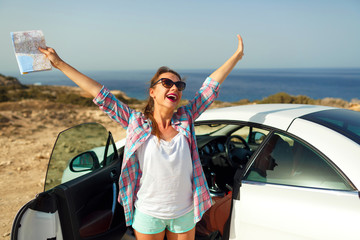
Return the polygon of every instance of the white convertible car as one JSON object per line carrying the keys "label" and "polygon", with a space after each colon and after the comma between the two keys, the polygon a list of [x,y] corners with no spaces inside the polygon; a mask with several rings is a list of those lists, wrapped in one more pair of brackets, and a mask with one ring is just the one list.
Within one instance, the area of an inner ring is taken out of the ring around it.
{"label": "white convertible car", "polygon": [[[208,110],[197,120],[195,128],[200,156],[214,202],[213,206],[204,216],[197,226],[196,239],[360,239],[357,227],[360,221],[360,112],[323,106],[280,104],[268,104],[266,105],[250,105]],[[117,203],[117,182],[119,177],[123,151],[123,140],[115,144],[110,134],[100,124],[83,124],[62,132],[59,136],[50,159],[44,191],[22,208],[14,220],[11,239],[27,240],[36,239],[118,239],[131,237],[125,226],[122,207]]]}

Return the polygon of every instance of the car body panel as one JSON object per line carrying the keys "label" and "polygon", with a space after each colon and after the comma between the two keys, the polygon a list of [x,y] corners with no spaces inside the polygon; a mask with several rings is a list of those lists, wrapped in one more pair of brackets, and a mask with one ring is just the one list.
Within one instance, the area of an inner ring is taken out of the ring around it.
{"label": "car body panel", "polygon": [[309,105],[291,104],[261,104],[257,105],[249,105],[239,106],[217,109],[212,109],[208,110],[200,116],[197,121],[213,120],[212,121],[218,120],[222,120],[251,122],[270,126],[279,129],[286,131],[289,126],[295,118],[311,113],[322,110],[333,109],[330,107]]}
{"label": "car body panel", "polygon": [[[53,238],[59,240],[63,240],[61,229],[58,212],[52,213],[47,213],[35,211],[31,209],[27,209],[20,223],[22,227],[18,234],[18,240],[39,239],[51,239]],[[39,231],[40,228],[43,231]]]}
{"label": "car body panel", "polygon": [[[18,214],[14,222],[14,225],[21,226],[16,229],[13,228],[12,236],[17,236],[17,240],[42,239],[55,239],[62,240],[63,238],[60,223],[58,212],[57,210],[55,211],[46,212],[38,210],[34,210],[29,207],[33,204],[34,200],[32,200],[24,205]],[[41,231],[38,230],[41,229]]]}
{"label": "car body panel", "polygon": [[260,184],[249,181],[244,181],[240,189],[240,200],[233,200],[233,209],[231,221],[230,239],[335,239],[359,239],[357,228],[360,217],[360,203],[357,192],[337,191],[286,186],[271,184]]}

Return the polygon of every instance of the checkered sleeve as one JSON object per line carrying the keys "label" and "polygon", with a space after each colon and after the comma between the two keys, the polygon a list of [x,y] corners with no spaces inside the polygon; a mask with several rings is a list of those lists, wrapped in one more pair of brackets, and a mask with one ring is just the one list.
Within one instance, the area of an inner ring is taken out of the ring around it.
{"label": "checkered sleeve", "polygon": [[107,114],[110,118],[119,123],[126,129],[127,129],[129,120],[131,113],[133,110],[130,108],[125,104],[116,98],[108,89],[103,86],[100,92],[99,93],[93,100],[94,103],[99,106],[99,108]]}
{"label": "checkered sleeve", "polygon": [[129,226],[131,225],[133,221],[134,203],[136,194],[138,190],[139,182],[142,174],[138,162],[133,155],[127,162],[125,166],[122,170],[119,181],[119,191],[118,202],[122,205],[124,209],[124,213],[126,221],[126,225]]}
{"label": "checkered sleeve", "polygon": [[192,114],[194,120],[198,118],[211,104],[217,97],[219,92],[220,86],[220,84],[216,81],[208,77],[204,82],[202,86],[195,95],[194,99],[189,102],[188,106]]}

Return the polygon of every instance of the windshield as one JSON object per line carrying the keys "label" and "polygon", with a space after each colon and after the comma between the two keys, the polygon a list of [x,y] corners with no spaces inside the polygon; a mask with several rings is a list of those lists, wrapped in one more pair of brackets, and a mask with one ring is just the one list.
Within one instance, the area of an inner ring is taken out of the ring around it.
{"label": "windshield", "polygon": [[224,124],[205,124],[199,125],[198,123],[195,127],[196,135],[198,136],[211,135],[211,134],[216,132],[222,129],[228,125]]}
{"label": "windshield", "polygon": [[318,123],[332,129],[333,130],[338,132],[351,139],[360,145],[360,112],[350,110],[342,109],[334,109],[330,110],[326,110],[314,113],[309,114],[300,118]]}

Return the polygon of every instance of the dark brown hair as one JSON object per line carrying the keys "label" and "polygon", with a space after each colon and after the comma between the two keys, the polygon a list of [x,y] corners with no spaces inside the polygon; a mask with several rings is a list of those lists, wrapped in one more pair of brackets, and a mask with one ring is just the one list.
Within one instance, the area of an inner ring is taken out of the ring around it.
{"label": "dark brown hair", "polygon": [[[143,112],[146,118],[150,119],[152,123],[152,134],[158,137],[159,140],[160,138],[160,131],[156,121],[155,120],[153,115],[154,107],[154,101],[152,97],[150,95],[149,97],[146,106],[144,107]],[[175,71],[165,66],[161,66],[163,67],[160,67],[152,78],[149,85],[150,86],[149,89],[154,87],[155,86],[151,87],[158,79],[161,74],[166,73],[171,73],[178,77],[181,82],[182,80],[182,79],[180,75]]]}

